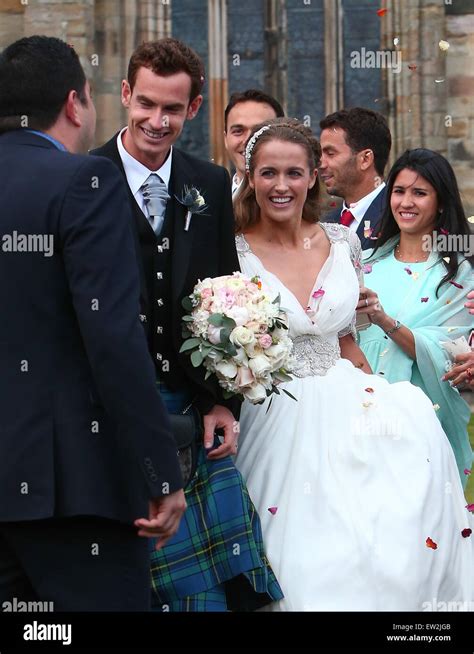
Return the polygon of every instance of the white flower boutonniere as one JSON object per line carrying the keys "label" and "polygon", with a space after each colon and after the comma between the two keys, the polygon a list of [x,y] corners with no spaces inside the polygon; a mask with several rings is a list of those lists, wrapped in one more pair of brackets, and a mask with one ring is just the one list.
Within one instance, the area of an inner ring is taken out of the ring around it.
{"label": "white flower boutonniere", "polygon": [[194,187],[189,187],[185,185],[182,192],[181,197],[175,196],[178,201],[187,208],[187,211],[185,221],[185,231],[189,230],[192,214],[204,214],[204,211],[209,208],[199,190]]}

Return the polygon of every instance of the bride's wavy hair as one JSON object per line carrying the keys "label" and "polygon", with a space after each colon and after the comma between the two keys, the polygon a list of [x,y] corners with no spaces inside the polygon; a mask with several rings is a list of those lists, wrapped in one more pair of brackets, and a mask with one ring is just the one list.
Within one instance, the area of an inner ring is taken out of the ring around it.
{"label": "bride's wavy hair", "polygon": [[[248,173],[242,182],[242,186],[234,202],[234,212],[236,220],[236,233],[243,232],[250,226],[258,222],[260,218],[260,209],[257,203],[255,193],[249,184],[249,175],[251,179],[254,174],[256,157],[263,144],[276,140],[301,145],[306,152],[309,171],[319,167],[321,155],[321,148],[311,129],[296,119],[288,118],[277,118],[259,124],[255,126],[249,138],[249,142],[255,133],[265,126],[270,127],[257,138],[251,153]],[[306,222],[318,223],[320,215],[320,190],[319,181],[317,177],[314,186],[309,190],[304,204],[302,217]]]}

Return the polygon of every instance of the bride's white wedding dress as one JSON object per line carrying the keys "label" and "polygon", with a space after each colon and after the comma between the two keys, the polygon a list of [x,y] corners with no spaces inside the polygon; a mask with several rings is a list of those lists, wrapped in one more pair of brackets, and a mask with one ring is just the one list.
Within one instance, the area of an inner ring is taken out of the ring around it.
{"label": "bride's white wedding dress", "polygon": [[330,254],[312,289],[325,291],[307,302],[311,311],[305,311],[296,298],[275,275],[266,270],[241,234],[236,240],[242,272],[250,276],[259,275],[265,285],[281,296],[281,305],[290,311],[289,320],[296,361],[295,378],[284,386],[297,398],[296,402],[283,393],[262,405],[243,404],[237,465],[243,475],[262,522],[266,552],[286,598],[268,607],[272,610],[440,610],[444,606],[438,602],[467,602],[463,608],[468,611],[473,589],[473,537],[462,531],[472,526],[452,450],[430,402],[421,390],[407,382],[390,384],[378,375],[367,375],[339,356],[338,336],[351,330],[360,287],[356,273],[361,245],[353,233],[337,224],[322,224],[331,244]]}

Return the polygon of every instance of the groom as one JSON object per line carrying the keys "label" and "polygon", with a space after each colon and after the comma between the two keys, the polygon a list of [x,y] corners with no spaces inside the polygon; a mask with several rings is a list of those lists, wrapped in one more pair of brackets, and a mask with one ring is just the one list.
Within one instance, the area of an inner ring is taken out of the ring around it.
{"label": "groom", "polygon": [[[141,289],[142,319],[161,390],[166,394],[185,393],[204,417],[204,441],[206,449],[213,446],[215,429],[223,429],[225,442],[208,454],[209,460],[235,454],[237,436],[232,413],[223,403],[219,387],[210,380],[204,381],[204,368],[193,368],[189,356],[179,354],[181,343],[182,299],[191,293],[198,279],[228,274],[239,270],[234,238],[234,224],[229,176],[224,168],[195,158],[174,147],[186,121],[196,117],[203,100],[201,90],[204,83],[204,67],[196,53],[177,39],[167,38],[139,45],[130,58],[127,80],[122,81],[122,103],[128,112],[128,125],[105,144],[91,153],[112,159],[128,182],[128,193],[133,212],[133,226],[141,272]],[[187,187],[198,189],[206,205],[204,212],[192,215],[188,226],[186,219],[187,209],[181,201]]]}

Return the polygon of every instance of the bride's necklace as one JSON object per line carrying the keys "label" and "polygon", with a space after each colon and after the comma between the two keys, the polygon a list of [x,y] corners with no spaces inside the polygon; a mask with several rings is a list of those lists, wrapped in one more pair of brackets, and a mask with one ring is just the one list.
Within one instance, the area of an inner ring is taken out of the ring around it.
{"label": "bride's necklace", "polygon": [[395,250],[395,256],[400,262],[409,263],[414,263],[425,262],[428,258],[430,254],[429,250],[424,252],[420,257],[413,260],[407,260],[407,257],[403,255],[400,251],[400,246],[401,245],[397,244]]}

